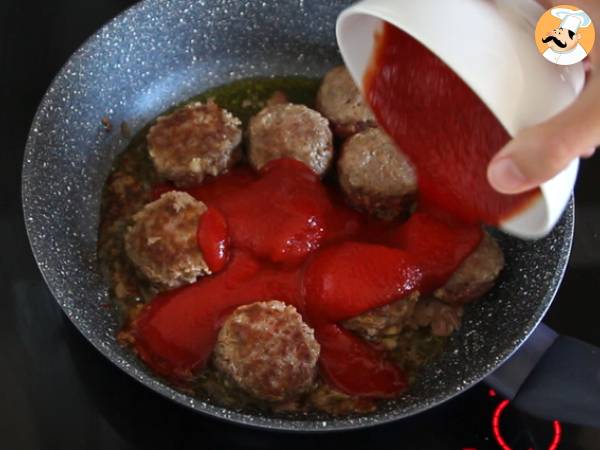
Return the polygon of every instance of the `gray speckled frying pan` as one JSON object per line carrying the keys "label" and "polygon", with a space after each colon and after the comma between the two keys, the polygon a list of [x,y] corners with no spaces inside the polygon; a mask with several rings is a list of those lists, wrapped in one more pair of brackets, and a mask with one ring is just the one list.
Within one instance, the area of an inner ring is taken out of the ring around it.
{"label": "gray speckled frying pan", "polygon": [[[273,74],[319,76],[341,61],[335,44],[334,27],[336,16],[349,2],[340,0],[293,0],[240,2],[236,0],[147,0],[128,10],[97,32],[71,57],[50,86],[33,121],[24,159],[22,192],[26,225],[34,253],[45,280],[66,314],[88,340],[113,363],[154,391],[200,412],[237,423],[273,429],[312,431],[362,427],[406,417],[433,407],[469,388],[492,372],[518,348],[532,332],[551,303],[567,262],[573,231],[573,202],[558,225],[549,237],[530,243],[499,235],[508,262],[498,285],[484,300],[467,309],[461,332],[453,336],[443,357],[426,369],[405,397],[384,404],[378,412],[362,417],[334,418],[326,416],[276,417],[228,410],[177,391],[153,375],[130,352],[116,343],[117,317],[103,306],[109,302],[107,282],[100,275],[95,253],[101,189],[115,157],[128,143],[118,131],[118,125],[126,121],[134,133],[161,111],[209,87],[243,77]],[[106,132],[100,121],[106,115],[115,126],[113,132]]]}

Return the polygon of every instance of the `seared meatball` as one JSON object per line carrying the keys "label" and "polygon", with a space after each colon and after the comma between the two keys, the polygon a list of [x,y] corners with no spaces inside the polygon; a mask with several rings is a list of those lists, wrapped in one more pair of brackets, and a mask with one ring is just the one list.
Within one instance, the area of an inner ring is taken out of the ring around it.
{"label": "seared meatball", "polygon": [[343,190],[352,204],[383,219],[393,219],[406,213],[416,198],[417,188],[417,180],[415,170],[408,159],[382,130],[374,128],[356,134],[345,142],[338,164],[338,172],[340,184]]}
{"label": "seared meatball", "polygon": [[287,400],[310,390],[315,379],[320,347],[315,339],[313,330],[305,323],[295,308],[278,301],[263,301],[237,308],[225,322],[219,333],[214,352],[214,362],[216,367],[228,376],[242,389],[258,399],[273,402]]}
{"label": "seared meatball", "polygon": [[225,171],[239,159],[242,135],[240,120],[210,100],[206,103],[196,102],[180,108],[168,115],[159,117],[155,125],[151,127],[147,137],[150,156],[159,175],[182,186],[200,183],[208,175],[215,176]]}
{"label": "seared meatball", "polygon": [[449,304],[463,304],[474,300],[482,296],[490,290],[494,285],[504,265],[504,258],[502,250],[494,238],[486,232],[483,237],[479,245],[472,254],[468,256],[458,268],[445,285],[434,292],[435,297]]}
{"label": "seared meatball", "polygon": [[138,271],[159,287],[174,288],[185,284],[194,282],[199,275],[210,272],[197,245],[196,232],[200,216],[207,210],[206,206],[186,193],[182,192],[169,192],[162,195],[159,199],[148,204],[140,211],[133,216],[133,223],[125,233],[125,248],[128,256]]}
{"label": "seared meatball", "polygon": [[451,306],[434,299],[421,299],[416,305],[409,326],[414,328],[423,327],[431,327],[432,334],[438,336],[448,336],[460,328],[463,309],[461,306]]}
{"label": "seared meatball", "polygon": [[303,105],[286,103],[267,106],[250,120],[248,131],[249,149],[249,159],[252,166],[257,169],[262,168],[269,161],[281,158],[292,158],[303,162],[319,175],[323,174],[329,167],[333,156],[332,134],[327,120],[317,112]]}
{"label": "seared meatball", "polygon": [[419,297],[418,292],[414,292],[407,297],[384,306],[373,309],[353,318],[346,320],[343,324],[345,328],[353,332],[366,339],[379,339],[388,336],[396,335],[400,333],[404,327],[411,319],[414,309]]}
{"label": "seared meatball", "polygon": [[317,110],[330,120],[333,126],[334,133],[340,137],[344,138],[370,127],[376,127],[377,125],[374,115],[364,101],[359,90],[354,82],[345,66],[338,66],[331,70],[325,75],[317,95]]}

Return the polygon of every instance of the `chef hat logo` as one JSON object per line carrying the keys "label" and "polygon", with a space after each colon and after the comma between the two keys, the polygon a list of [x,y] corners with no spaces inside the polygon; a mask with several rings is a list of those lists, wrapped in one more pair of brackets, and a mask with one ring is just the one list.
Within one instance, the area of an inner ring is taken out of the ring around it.
{"label": "chef hat logo", "polygon": [[550,9],[551,15],[561,20],[560,27],[564,29],[573,31],[575,34],[580,28],[587,28],[591,24],[591,20],[589,16],[582,10],[576,10],[574,11],[570,9],[557,7]]}
{"label": "chef hat logo", "polygon": [[595,37],[595,29],[591,18],[585,11],[571,5],[560,5],[545,12],[539,19],[535,32],[535,39],[538,50],[543,57],[554,64],[563,65],[571,65],[581,62],[592,49]]}

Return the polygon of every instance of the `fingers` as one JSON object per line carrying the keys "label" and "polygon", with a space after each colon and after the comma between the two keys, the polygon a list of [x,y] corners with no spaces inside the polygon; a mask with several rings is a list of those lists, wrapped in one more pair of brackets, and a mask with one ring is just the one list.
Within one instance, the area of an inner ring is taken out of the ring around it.
{"label": "fingers", "polygon": [[535,187],[553,177],[566,167],[574,158],[590,156],[600,141],[600,77],[592,79],[579,98],[567,109],[545,123],[522,131],[495,156],[489,165],[487,174],[490,184],[500,192],[510,194],[522,192]]}
{"label": "fingers", "polygon": [[522,132],[502,150],[492,161],[488,169],[488,178],[492,186],[498,191],[509,194],[521,192],[532,188],[547,180],[567,166],[573,157],[568,151],[569,146],[542,127],[536,127]]}

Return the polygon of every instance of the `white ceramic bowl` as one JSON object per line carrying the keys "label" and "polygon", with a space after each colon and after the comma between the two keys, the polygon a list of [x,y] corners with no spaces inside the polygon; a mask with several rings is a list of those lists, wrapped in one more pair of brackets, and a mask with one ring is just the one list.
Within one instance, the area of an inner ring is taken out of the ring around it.
{"label": "white ceramic bowl", "polygon": [[[409,1],[397,0],[363,0],[343,11],[338,18],[336,33],[341,54],[351,74],[358,86],[363,87],[363,78],[372,54],[375,34],[384,21],[401,29],[416,39],[439,57],[475,92],[512,136],[522,129],[544,121],[564,109],[576,98],[584,85],[584,71],[581,63],[569,67],[551,64],[538,54],[533,36],[536,23],[544,9],[532,0],[456,0],[450,1],[428,0]],[[500,224],[500,228],[509,233],[524,238],[538,238],[546,235],[557,222],[567,204],[575,182],[579,161],[575,160],[566,169],[541,186],[542,196],[528,208]]]}

